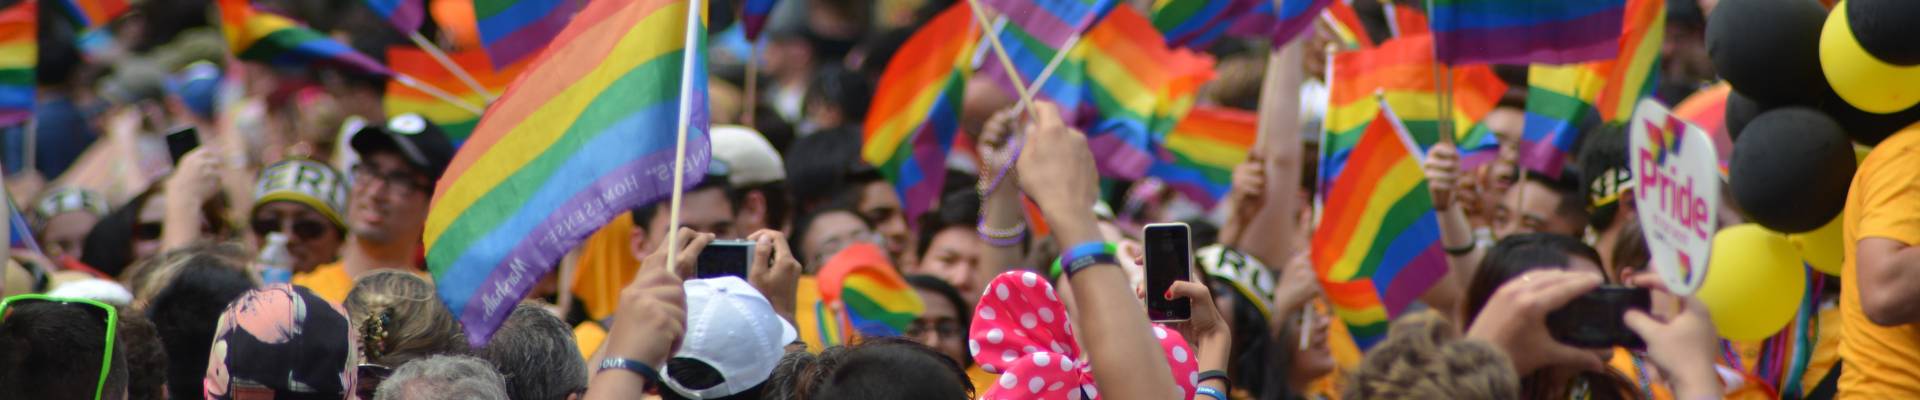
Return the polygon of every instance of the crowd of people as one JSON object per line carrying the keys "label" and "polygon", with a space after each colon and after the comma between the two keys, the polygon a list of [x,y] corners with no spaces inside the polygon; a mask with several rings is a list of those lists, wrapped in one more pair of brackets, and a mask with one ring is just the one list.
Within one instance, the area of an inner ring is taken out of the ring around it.
{"label": "crowd of people", "polygon": [[[421,241],[437,183],[457,154],[459,136],[417,114],[386,115],[379,105],[383,81],[332,69],[273,67],[224,57],[205,21],[206,0],[149,0],[106,30],[106,44],[83,49],[71,24],[41,24],[37,133],[9,131],[3,146],[7,192],[25,215],[35,253],[14,245],[0,295],[0,399],[974,399],[1600,398],[1604,399],[1809,398],[1849,393],[1891,398],[1917,394],[1914,280],[1920,135],[1913,128],[1889,138],[1864,159],[1845,211],[1847,273],[1862,284],[1815,274],[1836,289],[1808,318],[1845,315],[1818,338],[1804,393],[1784,393],[1749,375],[1699,299],[1670,293],[1655,272],[1633,200],[1626,128],[1593,125],[1564,171],[1530,171],[1515,161],[1527,87],[1524,68],[1499,70],[1514,87],[1486,119],[1502,141],[1496,161],[1466,170],[1451,143],[1435,145],[1422,164],[1451,269],[1363,355],[1325,292],[1312,261],[1318,110],[1324,111],[1327,27],[1280,47],[1229,39],[1209,49],[1222,71],[1197,101],[1259,112],[1262,140],[1232,172],[1232,189],[1217,208],[1204,209],[1155,184],[1102,178],[1087,137],[1051,103],[1021,104],[982,74],[970,80],[944,193],[927,212],[910,219],[893,182],[862,158],[863,122],[879,76],[914,27],[955,1],[789,0],[781,3],[758,46],[714,22],[711,163],[675,213],[662,198],[608,221],[539,281],[490,337],[473,341],[428,274]],[[1621,317],[1645,348],[1573,346],[1551,336],[1547,315],[1603,285],[1648,288],[1653,306]],[[845,332],[846,305],[819,284],[825,276],[865,267],[892,271],[918,302],[898,337]],[[1714,80],[1700,32],[1715,1],[1672,1],[1658,98],[1672,102]],[[265,1],[374,55],[399,42],[361,2]],[[1186,222],[1193,228],[1191,276],[1164,293],[1145,293],[1141,226],[1154,222]],[[746,276],[695,279],[696,262],[708,245],[723,238],[753,242]],[[1146,297],[1191,299],[1191,319],[1161,324],[1148,320]],[[174,159],[163,136],[191,126],[202,144]],[[1356,3],[1368,24],[1387,30],[1382,10]],[[1721,228],[1742,222],[1740,212],[1721,212]]]}

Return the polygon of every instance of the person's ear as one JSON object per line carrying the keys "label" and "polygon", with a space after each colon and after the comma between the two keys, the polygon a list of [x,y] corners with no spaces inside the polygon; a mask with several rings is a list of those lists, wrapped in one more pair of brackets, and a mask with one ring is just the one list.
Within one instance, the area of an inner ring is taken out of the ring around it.
{"label": "person's ear", "polygon": [[[770,229],[777,228],[771,221],[767,221],[767,202],[765,194],[757,190],[748,192],[742,199],[742,203],[735,214],[736,225],[744,223],[759,227],[759,229]],[[752,232],[739,232],[746,235]]]}
{"label": "person's ear", "polygon": [[644,260],[647,255],[651,252],[651,245],[648,241],[648,232],[647,227],[643,226],[635,225],[630,234],[629,241],[629,247],[630,255],[636,260]]}

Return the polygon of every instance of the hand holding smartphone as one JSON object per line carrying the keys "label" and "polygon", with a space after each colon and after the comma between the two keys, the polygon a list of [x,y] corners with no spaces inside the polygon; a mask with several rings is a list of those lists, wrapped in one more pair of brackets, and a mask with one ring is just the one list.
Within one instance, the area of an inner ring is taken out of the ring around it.
{"label": "hand holding smartphone", "polygon": [[167,145],[174,164],[177,165],[186,154],[200,145],[200,139],[196,128],[190,126],[175,130],[165,135]]}
{"label": "hand holding smartphone", "polygon": [[1634,349],[1643,349],[1647,346],[1642,339],[1624,323],[1623,317],[1628,310],[1636,309],[1646,311],[1651,309],[1650,289],[1615,285],[1604,285],[1582,295],[1546,316],[1548,331],[1555,340],[1568,345],[1585,348],[1597,348],[1624,347]]}
{"label": "hand holding smartphone", "polygon": [[735,276],[743,280],[747,280],[755,242],[747,240],[714,240],[702,250],[696,261],[695,279],[705,279],[726,276]]}
{"label": "hand holding smartphone", "polygon": [[1175,322],[1188,320],[1191,316],[1191,301],[1185,298],[1167,299],[1166,294],[1175,281],[1190,280],[1192,257],[1189,225],[1182,223],[1149,224],[1144,229],[1145,247],[1144,266],[1147,277],[1145,290],[1147,309],[1151,320],[1157,322]]}

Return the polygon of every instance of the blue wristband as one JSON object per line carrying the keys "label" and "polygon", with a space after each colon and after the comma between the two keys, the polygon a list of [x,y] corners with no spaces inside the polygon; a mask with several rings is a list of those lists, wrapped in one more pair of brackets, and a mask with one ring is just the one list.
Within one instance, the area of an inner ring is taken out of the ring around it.
{"label": "blue wristband", "polygon": [[1118,265],[1115,248],[1111,243],[1103,242],[1086,242],[1069,247],[1056,262],[1061,272],[1066,276],[1070,277],[1081,270],[1092,266],[1105,264]]}
{"label": "blue wristband", "polygon": [[1216,400],[1229,400],[1229,397],[1225,394],[1218,390],[1207,386],[1196,386],[1196,396],[1205,396],[1210,397]]}
{"label": "blue wristband", "polygon": [[645,386],[651,386],[660,379],[660,375],[657,370],[646,364],[638,361],[622,358],[606,358],[600,365],[598,371],[602,372],[615,369],[630,371],[644,378]]}

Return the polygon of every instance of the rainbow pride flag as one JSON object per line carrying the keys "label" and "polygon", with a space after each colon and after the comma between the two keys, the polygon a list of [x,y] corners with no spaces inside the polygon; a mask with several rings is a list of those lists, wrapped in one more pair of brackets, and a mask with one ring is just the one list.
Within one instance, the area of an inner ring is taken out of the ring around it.
{"label": "rainbow pride flag", "polygon": [[1156,28],[1165,35],[1168,46],[1205,49],[1225,34],[1235,21],[1262,3],[1267,3],[1270,10],[1271,0],[1156,0],[1153,5],[1150,18]]}
{"label": "rainbow pride flag", "polygon": [[823,304],[840,306],[845,326],[863,336],[902,336],[908,329],[914,320],[924,312],[924,307],[913,287],[909,285],[888,261],[884,252],[876,245],[868,243],[857,243],[832,256],[818,272],[816,281]]}
{"label": "rainbow pride flag", "polygon": [[696,185],[704,175],[709,161],[705,10],[701,0],[594,1],[559,34],[552,47],[531,61],[526,71],[488,111],[437,184],[424,231],[426,259],[443,302],[463,321],[471,345],[483,345],[517,302],[568,251],[615,216],[637,206],[668,197],[672,190],[677,133],[686,128],[685,187]]}
{"label": "rainbow pride flag", "polygon": [[1311,261],[1338,316],[1345,322],[1361,350],[1368,349],[1384,336],[1387,322],[1401,313],[1447,273],[1449,266],[1442,248],[1437,217],[1412,138],[1399,124],[1390,105],[1381,104],[1380,117],[1374,119],[1349,155],[1347,168],[1322,185],[1322,218],[1312,236]]}
{"label": "rainbow pride flag", "polygon": [[1326,21],[1333,34],[1346,49],[1358,49],[1375,47],[1375,44],[1358,15],[1357,11],[1353,9],[1351,4],[1352,0],[1340,0],[1329,3],[1321,18]]}
{"label": "rainbow pride flag", "polygon": [[533,56],[549,45],[575,15],[583,1],[575,0],[472,0],[478,35],[482,46],[491,57],[496,68],[519,63],[525,58]]}
{"label": "rainbow pride flag", "polygon": [[364,0],[366,5],[373,11],[387,21],[402,33],[417,32],[424,21],[427,11],[423,0]]}
{"label": "rainbow pride flag", "polygon": [[742,4],[740,21],[745,36],[748,42],[756,42],[760,32],[778,1],[779,0],[743,0]]}
{"label": "rainbow pride flag", "polygon": [[477,21],[473,0],[428,0],[430,17],[441,29],[445,39],[451,42],[456,48],[465,49],[482,48],[477,27]]}
{"label": "rainbow pride flag", "polygon": [[971,75],[971,63],[980,33],[965,2],[951,6],[919,29],[899,49],[879,80],[864,127],[865,132],[862,158],[877,168],[896,188],[909,222],[928,211],[941,194],[944,182],[946,160],[959,129],[958,123],[966,82]]}
{"label": "rainbow pride flag", "polygon": [[36,89],[35,70],[38,56],[37,45],[37,1],[22,1],[0,11],[0,126],[9,126],[24,123],[32,117]]}
{"label": "rainbow pride flag", "polygon": [[371,58],[319,32],[303,26],[286,17],[256,10],[245,0],[218,0],[221,27],[230,51],[241,59],[264,62],[276,66],[304,66],[318,64],[341,68],[350,72],[384,76],[392,74],[388,68]]}
{"label": "rainbow pride flag", "polygon": [[[473,90],[424,51],[413,47],[396,46],[388,49],[387,60],[397,74],[408,76],[417,81],[448,92],[468,104],[483,107],[488,103],[488,97],[498,97],[526,67],[525,61],[496,71],[484,52],[476,50],[448,54],[449,58],[489,92],[484,94]],[[396,79],[387,83],[383,106],[387,115],[418,113],[442,128],[457,147],[470,136],[481,116],[415,88],[401,83]]]}
{"label": "rainbow pride flag", "polygon": [[1246,160],[1250,150],[1257,140],[1258,119],[1256,113],[1224,108],[1200,106],[1193,109],[1164,137],[1156,148],[1156,161],[1147,174],[1159,178],[1184,195],[1210,209],[1231,189],[1233,167]]}
{"label": "rainbow pride flag", "polygon": [[1563,64],[1614,58],[1617,49],[1615,45],[1623,18],[1625,0],[1429,0],[1432,10],[1430,25],[1436,40],[1438,59],[1449,64],[1520,64],[1543,63]]}
{"label": "rainbow pride flag", "polygon": [[1536,64],[1530,67],[1526,122],[1520,145],[1520,166],[1557,178],[1585,130],[1602,123],[1619,124],[1628,121],[1638,100],[1651,94],[1657,81],[1658,55],[1663,35],[1666,9],[1664,0],[1629,0],[1617,47],[1618,58],[1584,63],[1561,65]]}
{"label": "rainbow pride flag", "polygon": [[1302,33],[1307,32],[1318,17],[1335,0],[1281,0],[1282,4],[1274,5],[1275,0],[1261,0],[1250,10],[1248,15],[1236,21],[1229,30],[1229,34],[1266,37],[1271,39],[1272,46],[1277,47],[1289,42]]}
{"label": "rainbow pride flag", "polygon": [[983,5],[999,12],[1014,25],[1023,30],[1051,48],[1061,48],[1073,35],[1082,33],[1102,19],[1120,3],[1116,0],[982,0]]}
{"label": "rainbow pride flag", "polygon": [[1403,37],[1430,34],[1430,22],[1423,10],[1415,5],[1403,3],[1395,3],[1388,5],[1383,4],[1382,10],[1392,37]]}
{"label": "rainbow pride flag", "polygon": [[[1330,68],[1329,110],[1323,122],[1326,136],[1321,145],[1333,155],[1321,167],[1322,180],[1336,174],[1344,167],[1348,151],[1353,149],[1380,113],[1381,99],[1391,106],[1422,150],[1440,141],[1441,104],[1435,79],[1438,69],[1432,54],[1431,36],[1417,35],[1392,39],[1374,48],[1336,54]],[[1458,146],[1464,159],[1479,162],[1492,159],[1489,155],[1498,150],[1495,135],[1480,122],[1496,105],[1508,87],[1486,65],[1451,66],[1451,122],[1454,143]]]}
{"label": "rainbow pride flag", "polygon": [[82,29],[95,27],[103,25],[117,18],[131,9],[126,0],[61,0],[63,10],[76,27]]}

